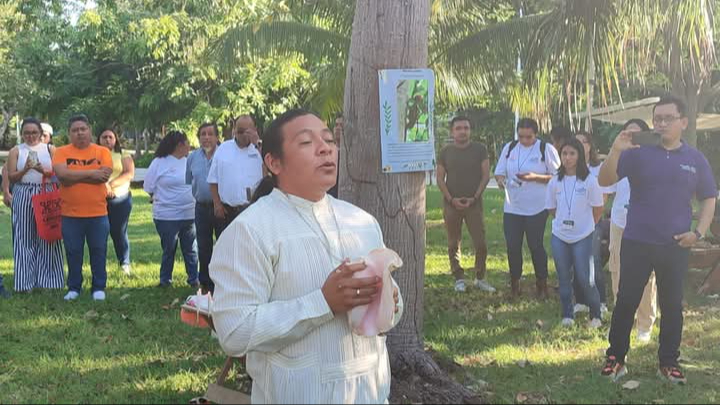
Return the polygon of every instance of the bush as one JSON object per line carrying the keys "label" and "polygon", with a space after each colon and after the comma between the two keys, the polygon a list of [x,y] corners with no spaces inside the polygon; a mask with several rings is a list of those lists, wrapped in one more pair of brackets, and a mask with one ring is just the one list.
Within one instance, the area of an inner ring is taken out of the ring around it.
{"label": "bush", "polygon": [[138,168],[148,168],[154,157],[154,153],[146,153],[139,158],[135,158],[135,167]]}

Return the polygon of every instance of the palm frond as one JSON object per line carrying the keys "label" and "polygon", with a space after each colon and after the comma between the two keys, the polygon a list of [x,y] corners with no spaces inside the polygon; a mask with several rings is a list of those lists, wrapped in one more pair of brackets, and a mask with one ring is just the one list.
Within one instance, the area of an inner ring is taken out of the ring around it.
{"label": "palm frond", "polygon": [[228,30],[221,40],[212,45],[211,54],[226,66],[231,66],[242,58],[257,56],[269,56],[302,54],[306,59],[315,63],[320,62],[329,58],[333,60],[342,60],[346,58],[349,47],[349,38],[330,30],[309,25],[294,21],[274,21],[262,24],[258,27],[244,26],[235,27]]}

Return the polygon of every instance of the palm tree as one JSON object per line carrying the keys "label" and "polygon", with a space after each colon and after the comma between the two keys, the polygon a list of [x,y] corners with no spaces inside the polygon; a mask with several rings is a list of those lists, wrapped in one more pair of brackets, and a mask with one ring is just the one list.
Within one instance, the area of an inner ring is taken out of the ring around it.
{"label": "palm tree", "polygon": [[[714,23],[712,3],[707,0],[555,0],[550,11],[502,23],[477,32],[446,48],[440,56],[453,75],[461,75],[494,49],[506,49],[508,54],[521,53],[525,68],[523,80],[516,85],[514,102],[527,112],[549,119],[549,112],[555,104],[564,104],[570,114],[584,102],[590,117],[596,93],[600,95],[601,103],[606,104],[612,99],[622,100],[621,85],[624,81],[644,83],[644,78],[651,72],[662,73],[670,80],[670,91],[688,100],[690,124],[686,136],[691,143],[695,141],[696,116],[714,98],[720,96],[720,84],[711,85],[711,72],[715,62]],[[495,60],[502,61],[507,70],[508,61],[495,56]],[[585,100],[577,99],[583,92]]]}
{"label": "palm tree", "polygon": [[[309,96],[308,105],[328,118],[342,110],[345,78],[355,6],[355,0],[289,0],[258,24],[252,25],[243,24],[230,27],[220,40],[212,46],[212,53],[219,58],[221,65],[230,66],[240,58],[274,55],[303,55],[318,85],[316,91]],[[486,58],[480,63],[487,68],[478,71],[464,70],[457,76],[443,65],[443,61],[435,56],[446,46],[495,22],[511,18],[515,11],[510,0],[432,0],[430,6],[431,17],[429,38],[430,64],[437,76],[436,92],[440,101],[452,104],[468,103],[501,81],[508,74],[499,70],[492,75],[483,74],[495,66]]]}

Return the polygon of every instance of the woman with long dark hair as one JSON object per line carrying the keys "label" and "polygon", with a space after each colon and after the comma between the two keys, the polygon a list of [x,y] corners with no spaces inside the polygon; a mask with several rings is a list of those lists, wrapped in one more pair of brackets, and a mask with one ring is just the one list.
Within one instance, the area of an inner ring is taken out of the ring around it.
{"label": "woman with long dark hair", "polygon": [[[601,308],[601,313],[604,315],[608,310],[607,305],[606,282],[602,257],[602,239],[603,225],[601,220],[596,226],[593,241],[593,253],[595,268],[595,282],[600,296]],[[574,136],[582,145],[584,149],[584,157],[591,175],[597,178],[602,166],[602,161],[600,160],[593,136],[590,132],[584,131],[580,131]],[[582,288],[576,278],[573,284],[576,305],[574,307],[574,313],[588,312],[589,308]],[[605,195],[612,192],[602,187],[604,195],[604,201],[606,201]]]}
{"label": "woman with long dark hair", "polygon": [[21,132],[24,142],[10,150],[7,168],[9,181],[13,184],[12,213],[12,221],[14,240],[14,286],[16,292],[29,292],[36,288],[47,289],[61,289],[64,285],[64,262],[62,252],[62,245],[60,241],[50,243],[40,238],[35,220],[35,213],[32,203],[32,197],[50,189],[50,178],[52,174],[52,159],[56,148],[41,142],[42,128],[40,121],[34,118],[26,118],[21,125]]}
{"label": "woman with long dark hair", "polygon": [[129,220],[132,209],[132,196],[130,190],[130,184],[134,176],[135,168],[132,156],[122,151],[121,139],[113,129],[109,128],[100,132],[97,137],[97,143],[102,146],[107,147],[111,152],[113,164],[113,171],[108,182],[106,183],[107,191],[108,216],[110,225],[110,232],[118,261],[123,271],[127,275],[131,274],[130,251],[130,245],[128,235],[128,228]]}
{"label": "woman with long dark hair", "polygon": [[144,190],[150,194],[153,204],[153,219],[161,239],[163,253],[160,274],[160,282],[159,287],[167,287],[171,286],[175,254],[179,238],[182,253],[184,258],[188,284],[195,288],[199,287],[198,276],[198,260],[195,223],[194,225],[195,203],[191,185],[186,183],[186,163],[189,150],[189,144],[187,136],[183,133],[178,131],[172,131],[163,138],[155,152],[155,156],[144,179]]}
{"label": "woman with long dark hair", "polygon": [[576,277],[583,290],[590,307],[591,320],[588,326],[598,329],[601,325],[600,299],[595,283],[592,249],[594,228],[603,212],[603,195],[596,177],[591,175],[585,160],[584,148],[578,140],[571,140],[562,146],[560,153],[562,165],[549,184],[546,199],[546,207],[554,217],[552,224],[552,249],[560,286],[560,295],[562,311],[562,326],[570,326],[574,324],[572,280]]}
{"label": "woman with long dark hair", "polygon": [[[271,123],[263,138],[264,161],[271,174],[256,191],[259,198],[225,229],[215,246],[210,272],[215,284],[213,319],[221,346],[231,356],[247,355],[247,371],[253,380],[252,403],[387,403],[390,385],[390,369],[384,337],[354,335],[346,314],[353,308],[369,303],[380,288],[381,281],[374,277],[353,278],[353,274],[366,268],[364,262],[348,263],[347,258],[366,257],[371,250],[384,247],[381,230],[375,218],[359,208],[327,195],[327,191],[336,183],[337,151],[333,134],[318,116],[303,110],[290,110]],[[398,293],[393,326],[399,321],[402,307]]]}

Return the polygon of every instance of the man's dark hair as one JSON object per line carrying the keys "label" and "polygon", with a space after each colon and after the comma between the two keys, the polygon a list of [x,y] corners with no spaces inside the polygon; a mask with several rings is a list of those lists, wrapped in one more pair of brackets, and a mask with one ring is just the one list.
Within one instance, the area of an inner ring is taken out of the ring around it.
{"label": "man's dark hair", "polygon": [[343,113],[341,112],[337,114],[336,113],[335,120],[340,119],[344,119]]}
{"label": "man's dark hair", "polygon": [[166,157],[172,154],[180,143],[188,142],[188,138],[183,132],[179,131],[171,131],[162,139],[155,153],[155,158],[161,158]]}
{"label": "man's dark hair", "polygon": [[528,118],[523,118],[518,121],[517,128],[517,130],[524,129],[532,129],[536,135],[539,131],[539,127],[538,123],[534,119]]}
{"label": "man's dark hair", "polygon": [[71,116],[68,121],[68,128],[69,128],[76,122],[83,122],[89,126],[90,126],[90,122],[88,117],[84,114],[78,114]]}
{"label": "man's dark hair", "polygon": [[198,129],[197,134],[198,140],[200,137],[201,132],[204,128],[211,127],[214,129],[215,135],[219,137],[220,136],[219,129],[217,124],[213,122],[206,122],[201,125]]}
{"label": "man's dark hair", "polygon": [[681,99],[671,95],[662,97],[654,106],[653,109],[653,116],[655,112],[655,109],[659,106],[667,105],[672,104],[676,106],[677,110],[681,117],[687,117],[687,106],[685,102]]}
{"label": "man's dark hair", "polygon": [[559,144],[561,145],[573,138],[572,133],[567,127],[563,126],[554,126],[550,133],[551,141],[552,139],[553,144]]}
{"label": "man's dark hair", "polygon": [[454,117],[450,122],[450,128],[453,129],[456,123],[463,121],[467,121],[472,129],[472,124],[471,120],[466,116],[461,115]]}

